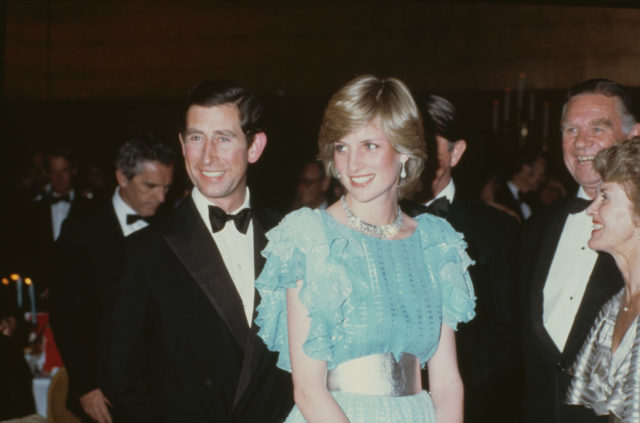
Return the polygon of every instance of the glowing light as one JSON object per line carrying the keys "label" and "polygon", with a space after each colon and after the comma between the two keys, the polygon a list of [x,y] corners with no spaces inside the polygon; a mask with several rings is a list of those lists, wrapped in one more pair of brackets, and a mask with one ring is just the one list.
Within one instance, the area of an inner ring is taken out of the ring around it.
{"label": "glowing light", "polygon": [[6,278],[2,278],[2,284],[4,285],[8,285],[9,283],[9,279],[5,277]]}
{"label": "glowing light", "polygon": [[24,281],[26,285],[30,285],[32,284],[32,280],[31,279],[27,277],[27,278],[24,279]]}
{"label": "glowing light", "polygon": [[15,273],[10,275],[10,279],[13,281],[18,281],[20,279],[20,275]]}

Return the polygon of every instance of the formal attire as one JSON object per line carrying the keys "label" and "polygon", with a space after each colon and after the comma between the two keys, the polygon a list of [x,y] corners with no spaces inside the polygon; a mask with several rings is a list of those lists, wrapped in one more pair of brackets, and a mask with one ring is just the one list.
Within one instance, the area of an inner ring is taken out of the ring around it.
{"label": "formal attire", "polygon": [[640,423],[640,338],[638,316],[628,329],[615,352],[611,352],[613,331],[624,295],[624,289],[617,293],[602,308],[582,348],[569,372],[573,377],[567,395],[568,404],[581,405],[589,408],[599,415],[614,415],[617,421],[625,423]]}
{"label": "formal attire", "polygon": [[521,220],[522,222],[531,216],[532,212],[532,206],[525,201],[522,197],[522,193],[520,193],[517,187],[510,181],[507,181],[498,185],[494,194],[494,201],[499,204],[501,204],[516,212]]}
{"label": "formal attire", "polygon": [[574,422],[605,422],[606,418],[598,417],[589,409],[564,404],[570,377],[567,370],[574,361],[601,307],[623,284],[621,275],[612,257],[605,253],[597,253],[589,249],[587,244],[592,228],[591,220],[585,211],[572,210],[576,201],[588,198],[581,187],[577,197],[566,198],[528,220],[523,230],[519,278],[522,283],[521,302],[524,311],[522,333],[524,373],[524,421],[557,423]]}
{"label": "formal attire", "polygon": [[[435,199],[424,205],[408,201],[401,203],[405,212],[412,216],[427,212],[441,216],[449,222],[454,229],[462,234],[468,245],[467,251],[474,263],[469,270],[477,298],[475,319],[459,328],[456,339],[459,366],[465,389],[465,423],[483,422],[489,419],[494,422],[513,422],[513,414],[519,412],[520,391],[516,388],[521,384],[519,371],[517,333],[519,329],[513,308],[517,298],[517,285],[515,281],[515,268],[519,243],[520,225],[516,219],[456,189],[452,179]],[[498,406],[503,413],[495,413]],[[494,392],[488,398],[486,392]]]}
{"label": "formal attire", "polygon": [[98,342],[102,316],[102,294],[111,282],[121,257],[125,236],[145,227],[149,224],[142,220],[127,224],[127,216],[135,215],[135,211],[122,200],[118,187],[111,199],[101,201],[101,206],[83,214],[75,214],[66,220],[56,245],[56,252],[53,268],[53,278],[50,289],[50,306],[51,324],[55,339],[69,377],[69,389],[67,399],[67,407],[75,413],[86,418],[78,401],[79,397],[99,387],[99,358],[103,350]]}
{"label": "formal attire", "polygon": [[[267,264],[255,284],[262,298],[256,320],[260,335],[270,349],[278,352],[278,367],[291,372],[287,332],[286,290],[302,280],[299,298],[311,317],[310,329],[302,350],[310,357],[327,362],[329,390],[351,422],[436,422],[433,406],[427,391],[420,391],[394,396],[376,388],[388,381],[372,378],[366,363],[363,368],[353,370],[366,360],[387,356],[392,363],[400,363],[404,357],[411,357],[424,366],[437,349],[442,323],[455,329],[458,322],[470,320],[474,314],[474,300],[473,289],[466,269],[471,262],[464,250],[465,242],[444,220],[428,215],[418,216],[416,232],[404,240],[387,240],[371,237],[341,224],[325,211],[303,208],[288,215],[279,226],[268,233],[269,243],[263,253],[267,259]],[[286,422],[305,422],[298,408],[294,407]]]}
{"label": "formal attire", "polygon": [[[226,261],[219,242],[211,234],[212,226],[203,206],[204,198],[195,188],[191,196],[152,225],[125,239],[125,261],[122,274],[107,297],[108,306],[104,332],[107,357],[105,372],[105,392],[114,405],[115,421],[136,422],[274,422],[282,419],[293,402],[290,376],[275,367],[276,358],[256,335],[257,328],[248,322],[242,288],[237,288],[246,281],[234,281],[231,276],[247,274],[243,259]],[[255,274],[262,268],[263,262],[259,252],[266,244],[265,229],[277,224],[278,216],[259,206],[254,206],[249,240],[239,237],[222,235],[227,245],[252,245],[251,251],[235,250],[235,256],[251,254],[255,259],[251,265]],[[226,222],[225,228],[234,226],[232,222]]]}

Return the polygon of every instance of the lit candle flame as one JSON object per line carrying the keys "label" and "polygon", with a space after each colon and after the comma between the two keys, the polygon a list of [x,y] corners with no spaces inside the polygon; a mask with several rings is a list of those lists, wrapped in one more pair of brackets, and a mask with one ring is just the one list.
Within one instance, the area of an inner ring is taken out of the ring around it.
{"label": "lit candle flame", "polygon": [[9,283],[9,279],[5,277],[6,278],[2,278],[2,284],[4,285],[8,285]]}
{"label": "lit candle flame", "polygon": [[18,281],[20,279],[20,275],[16,273],[10,275],[10,279],[13,281]]}
{"label": "lit candle flame", "polygon": [[30,285],[32,284],[32,280],[31,279],[27,277],[27,278],[24,279],[24,281],[26,285]]}

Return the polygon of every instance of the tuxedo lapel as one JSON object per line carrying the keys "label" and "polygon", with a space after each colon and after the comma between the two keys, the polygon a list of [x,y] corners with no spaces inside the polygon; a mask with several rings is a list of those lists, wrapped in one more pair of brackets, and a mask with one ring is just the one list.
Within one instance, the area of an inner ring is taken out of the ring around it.
{"label": "tuxedo lapel", "polygon": [[241,348],[245,348],[249,331],[241,299],[226,268],[222,257],[208,230],[197,211],[192,199],[188,197],[179,207],[176,211],[176,217],[175,226],[171,232],[163,235],[165,239],[176,255],[199,286],[228,327],[235,340]]}
{"label": "tuxedo lapel", "polygon": [[623,283],[622,277],[613,258],[608,253],[599,253],[584,294],[573,325],[569,333],[563,353],[563,359],[570,364],[581,347],[603,304],[603,300],[607,300],[617,292],[622,287]]}

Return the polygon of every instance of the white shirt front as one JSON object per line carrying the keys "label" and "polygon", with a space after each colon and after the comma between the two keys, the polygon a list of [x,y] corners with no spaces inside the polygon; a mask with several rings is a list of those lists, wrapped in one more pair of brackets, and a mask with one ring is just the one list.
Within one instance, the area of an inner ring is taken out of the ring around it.
{"label": "white shirt front", "polygon": [[533,213],[529,205],[521,199],[520,200],[519,190],[511,181],[507,181],[507,186],[515,199],[519,204],[520,210],[525,220]]}
{"label": "white shirt front", "polygon": [[[63,201],[59,201],[55,204],[51,204],[51,216],[53,236],[54,241],[57,240],[60,234],[62,224],[67,217],[69,213],[74,197],[74,190],[69,191],[69,202]],[[54,198],[59,197],[53,193],[50,195]]]}
{"label": "white shirt front", "polygon": [[455,195],[455,186],[451,177],[449,182],[442,191],[438,193],[430,200],[424,206],[428,206],[436,200],[443,197],[447,199],[451,204]]}
{"label": "white shirt front", "polygon": [[[569,215],[565,223],[547,278],[543,291],[543,324],[549,334],[560,351],[563,349],[572,326],[598,255],[586,245],[592,232],[592,219],[587,215],[586,210],[579,213]],[[578,197],[590,200],[581,186],[578,192]]]}
{"label": "white shirt front", "polygon": [[120,187],[117,187],[112,198],[112,203],[119,223],[125,237],[149,225],[147,222],[141,219],[131,224],[127,224],[127,215],[132,214],[137,215],[138,213],[121,198],[120,191]]}
{"label": "white shirt front", "polygon": [[[207,228],[212,236],[219,250],[231,278],[242,301],[246,318],[250,327],[252,323],[255,293],[254,283],[255,279],[255,269],[253,241],[253,218],[250,223],[246,234],[239,233],[233,221],[227,221],[223,229],[215,233],[211,229],[208,205],[217,205],[209,200],[195,187],[192,191],[192,197],[196,207]],[[239,208],[228,214],[235,214],[250,205],[250,195],[247,187],[243,204]]]}

